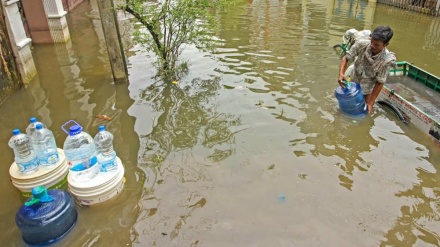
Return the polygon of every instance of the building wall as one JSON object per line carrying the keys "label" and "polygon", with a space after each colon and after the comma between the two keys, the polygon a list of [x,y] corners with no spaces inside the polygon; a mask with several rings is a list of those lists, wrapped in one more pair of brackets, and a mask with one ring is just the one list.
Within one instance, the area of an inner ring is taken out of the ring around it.
{"label": "building wall", "polygon": [[85,0],[62,0],[63,6],[65,11],[68,12],[78,5],[79,4]]}

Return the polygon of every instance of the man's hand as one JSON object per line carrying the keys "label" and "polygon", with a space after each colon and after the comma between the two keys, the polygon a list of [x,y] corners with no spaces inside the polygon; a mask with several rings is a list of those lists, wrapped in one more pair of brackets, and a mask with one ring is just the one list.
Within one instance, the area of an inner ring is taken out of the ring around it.
{"label": "man's hand", "polygon": [[371,114],[373,107],[373,105],[371,104],[367,104],[367,108],[368,114]]}
{"label": "man's hand", "polygon": [[383,86],[383,83],[376,82],[373,89],[372,93],[365,96],[365,100],[367,105],[367,109],[369,114],[371,113],[373,108],[373,103],[374,105],[375,101],[379,94]]}
{"label": "man's hand", "polygon": [[340,75],[338,79],[338,84],[339,84],[341,88],[345,88],[346,84],[346,79],[344,75]]}
{"label": "man's hand", "polygon": [[345,88],[345,82],[342,80],[346,80],[345,76],[344,75],[347,65],[347,59],[344,55],[343,58],[341,60],[339,68],[339,73],[338,84],[343,88]]}

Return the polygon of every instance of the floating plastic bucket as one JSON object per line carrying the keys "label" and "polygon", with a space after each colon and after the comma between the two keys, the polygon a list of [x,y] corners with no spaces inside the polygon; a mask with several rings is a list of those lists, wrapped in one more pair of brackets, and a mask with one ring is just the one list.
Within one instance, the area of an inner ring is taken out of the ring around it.
{"label": "floating plastic bucket", "polygon": [[17,165],[14,161],[9,170],[11,181],[14,186],[21,191],[21,195],[25,198],[32,197],[32,188],[39,186],[43,186],[51,190],[56,189],[67,189],[66,183],[67,181],[67,176],[69,171],[66,160],[63,150],[58,148],[59,160],[55,165],[49,168],[44,167],[40,166],[38,170],[31,174],[24,174],[20,173]]}
{"label": "floating plastic bucket", "polygon": [[85,182],[77,182],[72,179],[70,175],[68,177],[68,188],[71,193],[81,205],[90,205],[99,203],[107,200],[115,196],[121,192],[124,186],[125,181],[124,176],[124,168],[120,159],[116,156],[117,167],[116,171],[110,172],[101,172],[95,177],[89,181]]}

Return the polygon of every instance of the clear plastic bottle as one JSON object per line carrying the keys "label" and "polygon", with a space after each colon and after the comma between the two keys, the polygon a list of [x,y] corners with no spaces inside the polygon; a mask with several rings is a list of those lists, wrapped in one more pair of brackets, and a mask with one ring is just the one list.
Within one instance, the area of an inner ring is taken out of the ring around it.
{"label": "clear plastic bottle", "polygon": [[[85,182],[90,180],[97,176],[99,172],[99,165],[97,159],[97,154],[95,144],[93,138],[87,133],[82,131],[82,127],[72,120],[63,125],[63,130],[69,134],[65,141],[63,147],[66,158],[68,162],[70,177],[77,182]],[[64,126],[71,122],[71,121],[75,123],[75,125],[71,126],[68,133],[64,128]]]}
{"label": "clear plastic bottle", "polygon": [[59,158],[57,147],[52,131],[46,128],[43,128],[43,125],[40,123],[36,123],[36,128],[31,137],[32,145],[38,157],[40,166],[45,167],[50,167],[54,165],[58,162]]}
{"label": "clear plastic bottle", "polygon": [[113,134],[107,131],[106,132],[105,126],[99,126],[98,128],[99,132],[95,135],[94,139],[98,153],[98,162],[100,163],[101,167],[101,172],[106,172],[113,171],[117,170],[116,153],[113,147]]}
{"label": "clear plastic bottle", "polygon": [[27,127],[26,129],[26,133],[30,139],[32,135],[36,128],[36,125],[40,123],[41,124],[43,125],[43,128],[47,128],[47,126],[43,123],[38,121],[36,117],[31,117],[30,119],[30,123]]}
{"label": "clear plastic bottle", "polygon": [[14,150],[15,158],[15,162],[17,165],[20,172],[24,174],[30,174],[38,170],[39,165],[38,163],[38,159],[34,150],[33,149],[30,141],[26,134],[20,132],[19,128],[12,131],[13,135],[7,144]]}

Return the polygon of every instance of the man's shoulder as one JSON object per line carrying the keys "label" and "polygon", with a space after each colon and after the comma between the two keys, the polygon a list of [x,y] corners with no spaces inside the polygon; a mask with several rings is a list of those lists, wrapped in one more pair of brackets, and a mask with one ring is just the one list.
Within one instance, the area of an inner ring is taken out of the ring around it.
{"label": "man's shoulder", "polygon": [[369,45],[370,44],[370,40],[364,39],[357,41],[356,43],[359,48],[363,48]]}
{"label": "man's shoulder", "polygon": [[360,51],[366,47],[370,44],[370,40],[361,40],[357,41],[352,47],[351,50],[355,51],[356,53]]}
{"label": "man's shoulder", "polygon": [[370,40],[359,40],[353,45],[347,53],[346,56],[349,60],[352,60],[357,56],[370,44]]}
{"label": "man's shoulder", "polygon": [[389,64],[394,67],[396,66],[396,57],[394,52],[392,52],[385,48],[385,54],[384,59],[387,63],[388,64]]}

